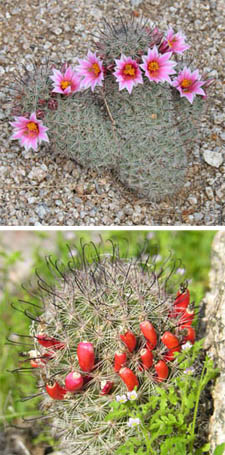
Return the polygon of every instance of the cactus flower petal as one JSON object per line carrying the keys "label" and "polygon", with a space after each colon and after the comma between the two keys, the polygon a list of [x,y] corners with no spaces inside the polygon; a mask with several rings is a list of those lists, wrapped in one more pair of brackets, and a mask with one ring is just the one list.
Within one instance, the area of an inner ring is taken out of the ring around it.
{"label": "cactus flower petal", "polygon": [[205,84],[206,81],[202,81],[200,80],[200,76],[198,70],[196,70],[192,73],[189,68],[185,67],[178,75],[176,79],[172,81],[172,86],[174,86],[180,93],[181,97],[186,97],[191,104],[193,103],[194,96],[198,94],[204,96],[206,95],[204,91],[201,87],[201,86]]}
{"label": "cactus flower petal", "polygon": [[173,29],[169,28],[166,35],[165,39],[162,43],[159,48],[159,51],[162,53],[170,51],[180,54],[189,49],[191,45],[186,44],[185,41],[186,37],[185,36],[182,32],[174,33]]}
{"label": "cactus flower petal", "polygon": [[65,71],[64,73],[56,69],[53,69],[53,75],[50,76],[54,84],[54,88],[53,88],[52,92],[67,95],[71,94],[80,90],[80,83],[81,79],[80,78],[74,70],[69,66]]}
{"label": "cactus flower petal", "polygon": [[121,55],[121,59],[115,59],[116,65],[115,72],[113,73],[116,78],[116,79],[119,84],[119,90],[123,90],[125,87],[128,91],[130,95],[134,86],[140,83],[142,84],[143,82],[142,74],[137,62],[130,57],[126,57],[125,55]]}
{"label": "cactus flower petal", "polygon": [[20,145],[25,147],[26,151],[31,148],[36,151],[38,146],[42,141],[49,142],[48,135],[47,137],[46,131],[49,129],[43,125],[42,121],[37,119],[35,111],[28,118],[24,117],[20,116],[21,117],[15,117],[15,121],[9,123],[16,129],[11,137],[11,140],[16,140],[17,138],[20,142]]}
{"label": "cactus flower petal", "polygon": [[146,77],[151,81],[157,82],[167,82],[171,84],[172,82],[169,75],[175,74],[175,70],[173,68],[177,63],[173,61],[169,60],[173,52],[168,52],[163,55],[160,54],[156,46],[154,46],[153,49],[149,49],[147,55],[142,57],[144,63],[140,66],[145,72]]}
{"label": "cactus flower petal", "polygon": [[79,65],[75,67],[75,69],[78,75],[82,78],[81,83],[81,88],[85,88],[86,89],[90,87],[93,92],[96,86],[97,85],[102,86],[102,82],[104,79],[104,70],[102,62],[96,55],[96,51],[94,54],[90,51],[88,51],[88,53],[85,59],[78,59],[79,63]]}

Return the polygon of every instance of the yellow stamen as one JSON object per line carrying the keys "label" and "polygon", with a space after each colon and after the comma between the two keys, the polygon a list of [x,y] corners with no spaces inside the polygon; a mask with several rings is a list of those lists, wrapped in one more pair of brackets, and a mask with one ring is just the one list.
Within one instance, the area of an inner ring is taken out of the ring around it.
{"label": "yellow stamen", "polygon": [[176,41],[176,38],[171,39],[173,40],[168,40],[168,43],[171,48]]}
{"label": "yellow stamen", "polygon": [[126,64],[123,70],[123,73],[128,76],[132,76],[130,77],[136,76],[136,71],[135,67],[131,64]]}
{"label": "yellow stamen", "polygon": [[92,73],[93,71],[96,77],[97,77],[101,71],[99,67],[98,63],[95,63],[91,66],[90,70]]}
{"label": "yellow stamen", "polygon": [[71,86],[71,82],[67,80],[65,80],[61,81],[61,85],[60,83],[62,89],[64,90],[69,86]]}
{"label": "yellow stamen", "polygon": [[148,66],[148,70],[150,73],[155,72],[159,69],[159,65],[158,62],[154,61],[150,61],[152,62],[149,62]]}
{"label": "yellow stamen", "polygon": [[188,79],[183,79],[181,83],[181,88],[185,89],[183,90],[186,91],[187,91],[190,86],[192,85],[193,81]]}
{"label": "yellow stamen", "polygon": [[39,132],[38,125],[34,122],[30,121],[32,122],[27,123],[27,127],[29,131],[37,133]]}

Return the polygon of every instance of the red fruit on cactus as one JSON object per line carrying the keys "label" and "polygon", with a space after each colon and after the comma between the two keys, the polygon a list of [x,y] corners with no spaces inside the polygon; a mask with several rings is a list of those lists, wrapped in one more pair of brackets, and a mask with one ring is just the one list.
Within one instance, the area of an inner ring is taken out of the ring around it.
{"label": "red fruit on cactus", "polygon": [[113,386],[113,382],[109,381],[102,381],[101,386],[101,390],[100,395],[104,395],[109,394]]}
{"label": "red fruit on cactus", "polygon": [[121,333],[120,338],[127,347],[129,351],[129,352],[133,352],[136,346],[136,338],[134,334],[130,331],[128,331],[124,334],[122,334]]}
{"label": "red fruit on cactus", "polygon": [[84,383],[83,378],[80,374],[75,372],[71,372],[66,376],[65,381],[66,390],[73,392],[81,389]]}
{"label": "red fruit on cactus", "polygon": [[78,345],[77,349],[77,353],[79,365],[82,370],[86,372],[88,372],[92,370],[94,366],[95,356],[94,351],[93,344],[88,342],[80,342]]}
{"label": "red fruit on cactus", "polygon": [[173,349],[178,347],[179,345],[179,341],[177,337],[170,332],[168,331],[166,331],[161,338],[162,343],[167,347],[170,349]]}
{"label": "red fruit on cactus", "polygon": [[173,304],[173,309],[170,315],[170,317],[175,317],[180,313],[184,312],[186,308],[187,308],[190,302],[190,293],[188,289],[187,289],[182,292],[183,291],[178,291],[177,296]]}
{"label": "red fruit on cactus", "polygon": [[156,369],[157,376],[156,378],[158,382],[162,382],[163,381],[168,377],[169,371],[167,364],[162,360],[160,360],[155,366],[155,371]]}
{"label": "red fruit on cactus", "polygon": [[148,345],[149,349],[154,349],[157,343],[157,335],[155,330],[152,324],[148,321],[142,321],[144,322],[140,323],[140,328],[144,336],[148,341]]}
{"label": "red fruit on cactus", "polygon": [[127,356],[125,352],[122,352],[116,351],[114,358],[114,369],[117,373],[125,364],[127,359]]}
{"label": "red fruit on cactus", "polygon": [[38,334],[37,337],[38,343],[43,346],[48,348],[49,347],[54,347],[52,348],[59,350],[57,349],[62,349],[65,347],[65,343],[63,343],[58,340],[54,338],[52,338],[45,334],[41,333],[42,334]]}
{"label": "red fruit on cactus", "polygon": [[193,321],[194,317],[194,311],[187,307],[187,309],[183,313],[180,319],[179,320],[179,328],[184,329],[182,328],[190,327]]}
{"label": "red fruit on cactus", "polygon": [[31,367],[33,368],[37,368],[44,367],[48,360],[52,359],[54,357],[55,353],[50,352],[48,353],[44,353],[44,354],[40,356],[35,350],[32,350],[28,352],[31,359],[30,362]]}
{"label": "red fruit on cactus", "polygon": [[185,327],[185,329],[184,330],[186,335],[185,336],[183,340],[184,344],[185,343],[188,341],[189,341],[193,344],[194,344],[196,336],[195,329],[192,327]]}
{"label": "red fruit on cactus", "polygon": [[144,369],[147,369],[151,367],[153,363],[153,356],[152,352],[148,349],[142,349],[140,353],[140,355]]}
{"label": "red fruit on cactus", "polygon": [[45,387],[46,391],[50,397],[56,400],[62,400],[67,391],[66,390],[66,389],[62,387],[55,381],[53,384],[54,385],[48,384],[47,383]]}
{"label": "red fruit on cactus", "polygon": [[176,348],[170,349],[168,351],[164,357],[163,356],[164,361],[171,361],[175,360],[175,358],[174,353],[176,352],[180,352],[181,348],[181,346],[177,346]]}
{"label": "red fruit on cactus", "polygon": [[139,384],[138,380],[136,376],[130,368],[124,367],[119,372],[119,374],[124,383],[126,384],[128,391],[132,391],[133,390],[135,386],[139,386]]}

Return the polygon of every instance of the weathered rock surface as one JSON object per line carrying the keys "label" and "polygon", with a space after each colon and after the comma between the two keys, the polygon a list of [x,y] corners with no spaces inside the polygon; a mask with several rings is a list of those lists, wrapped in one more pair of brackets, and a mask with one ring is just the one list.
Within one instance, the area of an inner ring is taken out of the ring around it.
{"label": "weathered rock surface", "polygon": [[210,421],[210,430],[209,437],[213,451],[217,445],[225,442],[225,231],[219,231],[215,236],[212,247],[212,268],[210,274],[210,291],[206,296],[206,307],[205,320],[207,327],[207,334],[205,347],[209,349],[209,354],[213,359],[221,372],[219,377],[217,378],[215,386],[212,392],[214,403],[214,411]]}

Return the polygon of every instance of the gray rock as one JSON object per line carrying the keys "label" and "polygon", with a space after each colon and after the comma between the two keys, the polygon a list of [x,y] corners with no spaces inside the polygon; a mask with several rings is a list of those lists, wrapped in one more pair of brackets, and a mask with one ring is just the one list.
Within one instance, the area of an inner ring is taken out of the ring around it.
{"label": "gray rock", "polygon": [[219,168],[219,167],[223,162],[223,157],[222,153],[221,153],[214,151],[208,150],[204,150],[203,155],[204,159],[206,163],[213,167]]}
{"label": "gray rock", "polygon": [[35,212],[39,217],[39,218],[43,219],[47,215],[49,211],[48,207],[44,204],[42,205],[38,205],[35,210]]}
{"label": "gray rock", "polygon": [[39,182],[43,181],[47,175],[47,173],[41,166],[39,167],[33,167],[28,175],[28,178],[31,180],[37,180]]}
{"label": "gray rock", "polygon": [[214,196],[214,194],[212,188],[209,186],[208,185],[205,189],[205,191],[209,200],[213,200]]}

